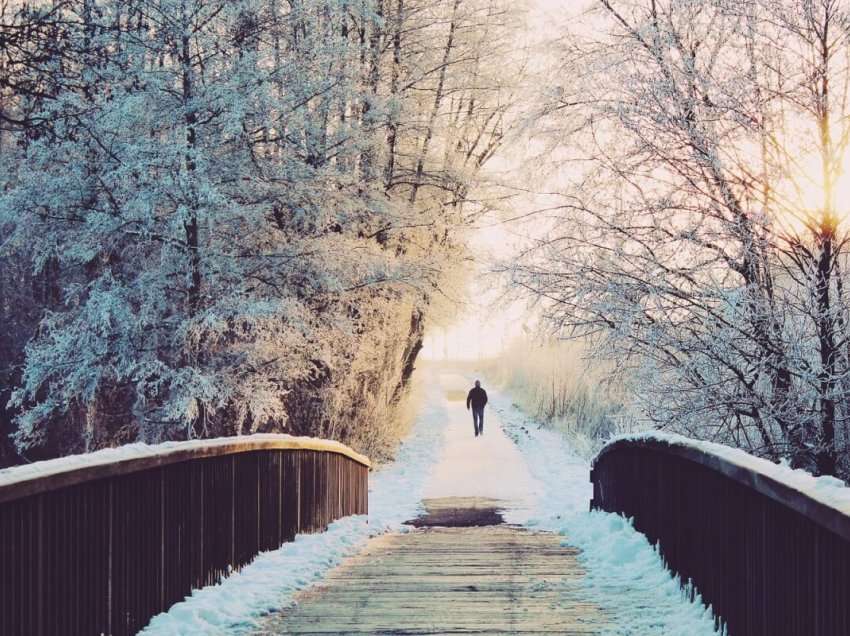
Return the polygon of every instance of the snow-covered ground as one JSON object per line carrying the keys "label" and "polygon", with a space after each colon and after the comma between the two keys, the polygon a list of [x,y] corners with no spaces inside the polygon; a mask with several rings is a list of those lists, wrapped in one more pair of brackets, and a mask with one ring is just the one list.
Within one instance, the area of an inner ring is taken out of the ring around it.
{"label": "snow-covered ground", "polygon": [[423,409],[395,461],[370,474],[370,515],[339,520],[323,534],[301,536],[278,550],[260,555],[253,563],[219,584],[196,591],[191,597],[154,618],[143,633],[150,635],[238,634],[252,631],[262,616],[289,603],[296,592],[317,581],[345,557],[358,551],[370,537],[388,531],[407,532],[403,522],[418,516],[422,497],[477,496],[506,500],[506,521],[563,534],[565,543],[582,549],[581,562],[588,573],[581,584],[588,599],[598,605],[612,621],[608,634],[643,636],[697,636],[715,634],[712,615],[698,599],[693,603],[663,565],[655,549],[620,516],[587,511],[591,494],[588,463],[580,459],[556,433],[541,428],[495,391],[490,390],[490,403],[485,416],[485,436],[475,439],[471,419],[463,402],[469,382],[461,376],[433,371],[421,379],[427,384]]}
{"label": "snow-covered ground", "polygon": [[466,410],[465,397],[471,385],[465,377],[446,373],[440,375],[440,383],[446,395],[451,397],[446,403],[445,410],[449,424],[445,429],[440,460],[432,467],[426,480],[423,495],[428,498],[451,497],[481,497],[501,500],[508,504],[504,515],[506,522],[524,524],[538,505],[545,488],[532,474],[519,448],[501,432],[496,419],[492,419],[492,411],[487,410],[484,419],[484,435],[476,439],[470,412]]}

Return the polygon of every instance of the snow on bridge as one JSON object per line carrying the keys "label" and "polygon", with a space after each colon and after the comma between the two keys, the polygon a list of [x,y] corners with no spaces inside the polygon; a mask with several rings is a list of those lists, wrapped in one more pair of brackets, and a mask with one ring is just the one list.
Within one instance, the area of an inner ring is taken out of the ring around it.
{"label": "snow on bridge", "polygon": [[[591,494],[588,463],[577,457],[557,434],[541,429],[513,407],[508,399],[491,390],[483,437],[476,439],[463,400],[468,381],[456,375],[435,373],[424,379],[425,397],[418,420],[395,461],[370,476],[369,515],[337,520],[326,533],[299,537],[278,550],[260,555],[252,564],[215,586],[206,587],[152,620],[145,635],[283,633],[521,633],[525,631],[575,634],[700,635],[717,633],[711,611],[683,591],[648,541],[619,516],[587,510]],[[469,523],[491,523],[495,513],[506,523],[472,527]],[[469,517],[468,509],[482,509],[486,514]],[[418,529],[404,523],[419,518]]]}
{"label": "snow on bridge", "polygon": [[469,379],[433,369],[421,381],[424,391],[419,417],[393,462],[368,475],[369,461],[338,443],[285,436],[257,436],[121,448],[0,471],[0,633],[134,634],[143,626],[147,634],[418,633],[548,633],[700,636],[715,633],[721,617],[731,633],[752,636],[834,636],[850,632],[850,489],[834,478],[812,476],[723,446],[657,433],[622,438],[606,445],[589,467],[560,437],[526,417],[492,389],[483,437],[475,437],[464,401]]}
{"label": "snow on bridge", "polygon": [[[483,437],[476,437],[463,401],[470,380],[434,370],[421,381],[426,390],[418,419],[393,462],[368,475],[369,461],[338,443],[285,436],[255,436],[147,446],[136,445],[0,471],[0,633],[134,634],[145,625],[147,634],[410,633],[529,632],[699,636],[718,632],[712,610],[704,606],[691,581],[733,633],[751,636],[834,636],[850,632],[850,489],[837,479],[809,475],[722,446],[656,433],[621,438],[605,446],[590,468],[557,434],[541,428],[492,390]],[[681,573],[685,586],[671,572]]]}

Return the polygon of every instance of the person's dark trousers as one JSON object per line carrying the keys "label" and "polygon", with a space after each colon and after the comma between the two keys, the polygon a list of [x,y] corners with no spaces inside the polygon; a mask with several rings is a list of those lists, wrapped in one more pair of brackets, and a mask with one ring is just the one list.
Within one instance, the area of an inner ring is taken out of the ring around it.
{"label": "person's dark trousers", "polygon": [[478,409],[474,408],[472,410],[473,416],[473,420],[475,431],[475,435],[483,434],[483,421],[484,409],[482,408]]}

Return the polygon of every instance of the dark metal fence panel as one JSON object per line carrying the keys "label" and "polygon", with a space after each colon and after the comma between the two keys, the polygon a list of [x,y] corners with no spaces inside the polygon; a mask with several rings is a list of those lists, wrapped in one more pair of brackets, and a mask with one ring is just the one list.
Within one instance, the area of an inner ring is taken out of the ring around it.
{"label": "dark metal fence panel", "polygon": [[[188,453],[99,467],[87,475],[61,474],[25,480],[15,493],[16,484],[0,485],[0,634],[25,636],[135,634],[155,615],[187,596],[192,590],[214,583],[250,562],[261,551],[272,550],[293,539],[297,532],[319,532],[341,516],[367,513],[368,461],[332,443],[324,451],[321,441],[265,444],[251,441],[247,451],[237,443],[224,448],[194,450]],[[32,482],[49,479],[50,484]]]}
{"label": "dark metal fence panel", "polygon": [[636,529],[657,545],[668,566],[685,581],[693,581],[704,601],[727,626],[731,636],[838,636],[850,633],[850,519],[765,475],[693,450],[643,440],[636,442],[619,442],[603,451],[594,463],[591,478],[595,489],[591,507],[632,517]]}

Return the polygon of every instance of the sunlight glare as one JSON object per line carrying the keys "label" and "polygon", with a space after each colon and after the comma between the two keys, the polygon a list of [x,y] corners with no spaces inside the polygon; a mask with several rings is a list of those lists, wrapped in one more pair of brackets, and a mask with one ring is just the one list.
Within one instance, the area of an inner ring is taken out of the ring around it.
{"label": "sunlight glare", "polygon": [[835,218],[832,222],[837,225],[841,225],[850,214],[850,157],[846,153],[840,163],[840,170],[832,187],[831,201],[826,200],[826,182],[821,157],[813,152],[801,156],[796,162],[798,174],[783,187],[779,187],[776,193],[780,201],[779,210],[774,217],[777,227],[781,232],[794,236],[804,236],[818,227],[825,221],[822,213],[830,207],[834,212]]}

